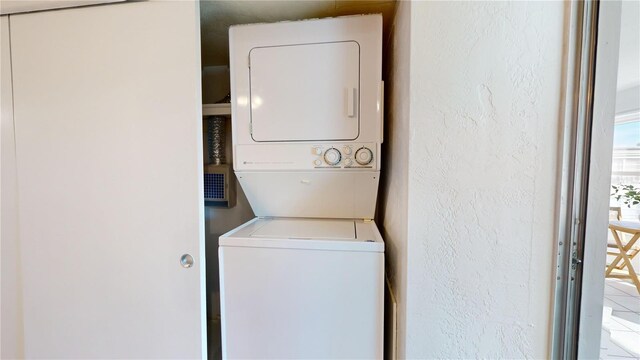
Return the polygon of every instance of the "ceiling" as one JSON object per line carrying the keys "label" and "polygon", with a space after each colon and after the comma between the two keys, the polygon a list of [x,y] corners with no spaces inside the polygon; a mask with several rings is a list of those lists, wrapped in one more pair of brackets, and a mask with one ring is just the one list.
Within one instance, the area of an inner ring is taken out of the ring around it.
{"label": "ceiling", "polygon": [[241,24],[272,22],[360,14],[383,13],[383,21],[386,35],[395,10],[395,0],[323,0],[237,1],[201,0],[200,5],[202,56],[202,67],[228,65],[228,29],[230,25]]}

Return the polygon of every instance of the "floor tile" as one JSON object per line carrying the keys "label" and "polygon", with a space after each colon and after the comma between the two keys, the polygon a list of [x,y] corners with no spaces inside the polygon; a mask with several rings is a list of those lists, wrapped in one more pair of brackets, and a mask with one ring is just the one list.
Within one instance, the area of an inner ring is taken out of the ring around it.
{"label": "floor tile", "polygon": [[[606,299],[614,302],[632,311],[636,312],[640,312],[640,297],[630,296],[626,296],[610,295],[605,297]],[[617,309],[613,308],[613,310],[621,310]]]}
{"label": "floor tile", "polygon": [[[611,331],[611,336],[610,338],[613,346],[617,345],[618,346],[635,357],[640,357],[640,333],[635,332],[631,331]],[[609,347],[608,351],[612,349]]]}
{"label": "floor tile", "polygon": [[[612,323],[617,323],[631,331],[638,332],[640,333],[640,323],[631,321],[621,318],[612,315],[611,320]],[[617,329],[620,330],[624,330],[622,329]],[[616,326],[617,328],[617,325],[613,325]]]}
{"label": "floor tile", "polygon": [[636,324],[640,324],[640,314],[635,312],[627,311],[612,311],[612,316],[632,322]]}
{"label": "floor tile", "polygon": [[608,307],[612,308],[613,311],[623,311],[628,312],[631,310],[618,303],[611,300],[610,301],[610,297],[606,297],[605,299],[604,297],[603,305]]}
{"label": "floor tile", "polygon": [[625,281],[621,279],[616,279],[608,278],[606,282],[606,284],[607,284],[615,288],[624,292],[629,295],[634,296],[640,296],[634,284],[633,284],[629,281]]}
{"label": "floor tile", "polygon": [[605,296],[610,295],[630,295],[630,294],[611,285],[607,284],[605,286],[605,290],[604,292]]}
{"label": "floor tile", "polygon": [[[625,350],[615,342],[612,342],[606,352],[606,354],[601,354],[602,357],[606,359],[607,358],[614,356],[623,357],[628,357],[633,358],[634,356],[633,354]],[[613,333],[612,335],[612,341],[613,339]]]}
{"label": "floor tile", "polygon": [[602,358],[605,354],[606,355],[611,343],[609,338],[610,336],[609,332],[603,330],[601,335],[600,350],[600,355]]}
{"label": "floor tile", "polygon": [[630,322],[623,319],[616,318],[612,316],[612,317],[607,325],[603,323],[603,328],[610,331],[636,331],[636,329],[632,328],[631,327],[636,324]]}
{"label": "floor tile", "polygon": [[629,281],[621,279],[607,278],[605,281],[605,294],[603,302],[603,317],[600,358],[604,360],[627,359],[635,359],[640,360],[640,295],[633,284]]}

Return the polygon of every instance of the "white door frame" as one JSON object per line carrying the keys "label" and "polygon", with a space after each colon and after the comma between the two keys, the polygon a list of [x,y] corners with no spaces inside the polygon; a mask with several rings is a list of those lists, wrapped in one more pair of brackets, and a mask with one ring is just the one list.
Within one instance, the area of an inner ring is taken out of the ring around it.
{"label": "white door frame", "polygon": [[595,358],[599,356],[603,301],[609,195],[618,59],[620,20],[620,1],[588,1],[570,3],[570,19],[565,84],[565,111],[561,191],[559,203],[557,278],[555,297],[552,351],[552,358]]}

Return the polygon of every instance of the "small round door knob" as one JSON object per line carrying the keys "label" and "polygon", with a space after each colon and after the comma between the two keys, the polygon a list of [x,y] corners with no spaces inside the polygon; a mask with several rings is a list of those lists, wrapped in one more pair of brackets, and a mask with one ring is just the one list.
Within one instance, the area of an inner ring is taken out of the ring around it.
{"label": "small round door knob", "polygon": [[185,268],[189,268],[193,266],[194,261],[193,257],[189,254],[185,254],[181,256],[180,260],[181,266]]}

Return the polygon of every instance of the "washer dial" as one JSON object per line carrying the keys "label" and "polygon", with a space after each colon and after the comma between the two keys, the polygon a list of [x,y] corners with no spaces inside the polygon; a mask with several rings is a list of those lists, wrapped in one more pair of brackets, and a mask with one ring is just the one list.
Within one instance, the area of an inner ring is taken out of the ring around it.
{"label": "washer dial", "polygon": [[326,150],[324,154],[324,159],[327,164],[332,165],[336,165],[340,162],[342,157],[340,152],[338,149],[334,148],[329,148],[331,149]]}
{"label": "washer dial", "polygon": [[372,152],[369,148],[363,147],[357,150],[355,154],[355,159],[358,164],[362,165],[366,165],[370,164],[373,159],[373,154]]}

